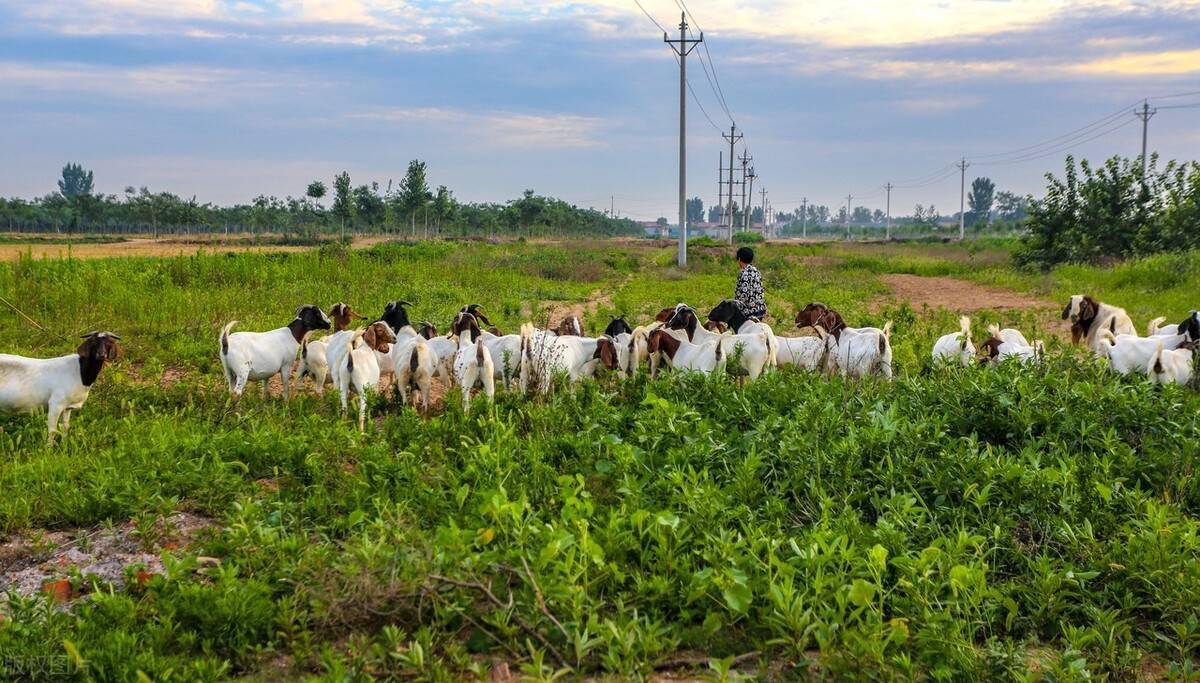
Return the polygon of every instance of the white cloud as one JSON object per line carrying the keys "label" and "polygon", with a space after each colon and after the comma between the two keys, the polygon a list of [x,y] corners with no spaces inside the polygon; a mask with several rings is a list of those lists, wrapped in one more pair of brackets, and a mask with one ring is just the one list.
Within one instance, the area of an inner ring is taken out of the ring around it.
{"label": "white cloud", "polygon": [[493,147],[571,149],[598,147],[602,145],[599,134],[605,122],[600,118],[570,114],[550,113],[522,113],[506,111],[488,111],[474,112],[461,109],[430,107],[418,108],[389,108],[351,114],[352,118],[429,126],[458,136],[471,138],[475,143]]}

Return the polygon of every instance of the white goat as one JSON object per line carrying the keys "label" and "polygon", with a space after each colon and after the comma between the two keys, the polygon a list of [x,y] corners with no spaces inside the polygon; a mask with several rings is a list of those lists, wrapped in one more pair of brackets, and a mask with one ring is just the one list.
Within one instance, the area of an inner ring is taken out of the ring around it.
{"label": "white goat", "polygon": [[240,400],[247,381],[263,381],[262,390],[265,398],[266,392],[266,380],[277,374],[281,377],[285,401],[290,397],[290,377],[293,363],[301,343],[309,332],[316,329],[330,329],[331,321],[316,305],[303,305],[297,309],[296,316],[287,326],[267,332],[229,332],[238,321],[232,321],[223,328],[219,337],[220,355],[225,377],[235,400]]}
{"label": "white goat", "polygon": [[459,312],[451,331],[457,334],[458,350],[454,357],[453,368],[455,380],[462,389],[463,405],[464,411],[469,409],[471,391],[479,384],[490,403],[494,398],[494,366],[491,355],[481,337],[481,331],[475,316],[469,313]]}
{"label": "white goat", "polygon": [[562,337],[551,332],[535,330],[531,324],[522,325],[520,383],[521,391],[525,391],[532,380],[536,383],[535,390],[542,394],[549,390],[554,375],[564,373],[573,384],[585,377],[592,377],[601,362],[612,370],[617,367],[615,341],[609,337],[591,338],[572,335]]}
{"label": "white goat", "polygon": [[43,409],[47,410],[48,443],[53,443],[61,420],[62,434],[66,434],[69,428],[71,411],[81,408],[106,361],[114,360],[117,356],[118,348],[115,342],[121,338],[109,332],[92,332],[83,336],[84,342],[78,346],[75,353],[51,359],[37,359],[0,353],[0,412],[29,413]]}
{"label": "white goat", "polygon": [[987,329],[990,337],[998,338],[1003,342],[1007,342],[1021,346],[1030,346],[1025,336],[1019,330],[1012,328],[1001,328],[995,323],[989,325]]}
{"label": "white goat", "polygon": [[892,322],[888,321],[883,328],[844,328],[838,341],[837,366],[843,376],[859,378],[874,374],[879,374],[888,380],[892,380],[892,350],[890,344],[890,337]]}
{"label": "white goat", "polygon": [[1200,311],[1192,310],[1187,318],[1180,323],[1159,326],[1166,320],[1165,316],[1156,318],[1149,323],[1148,336],[1170,336],[1178,334],[1187,334],[1189,343],[1200,340]]}
{"label": "white goat", "polygon": [[1155,354],[1145,370],[1152,382],[1160,384],[1167,384],[1171,383],[1185,385],[1191,381],[1194,371],[1193,348],[1189,345],[1172,350],[1165,349],[1162,340],[1157,342]]}
{"label": "white goat", "polygon": [[340,394],[342,413],[346,414],[349,392],[354,391],[358,396],[358,427],[360,432],[365,431],[365,421],[367,414],[367,393],[378,389],[381,375],[376,352],[386,354],[396,337],[385,322],[375,322],[366,328],[354,331],[350,343],[342,357],[338,362],[339,371],[338,389]]}
{"label": "white goat", "polygon": [[1103,357],[1107,357],[1111,368],[1120,374],[1145,373],[1151,365],[1159,347],[1168,350],[1175,350],[1187,341],[1187,334],[1168,336],[1140,337],[1134,334],[1123,334],[1115,335],[1108,329],[1103,329],[1100,334]]}
{"label": "white goat", "polygon": [[970,318],[963,315],[960,319],[960,331],[941,336],[935,343],[932,350],[932,358],[935,364],[958,363],[965,367],[969,366],[976,351],[971,339],[970,324]]}
{"label": "white goat", "polygon": [[1072,340],[1074,344],[1082,340],[1096,357],[1103,357],[1107,352],[1106,345],[1101,334],[1102,330],[1109,330],[1115,335],[1123,334],[1136,335],[1137,333],[1132,321],[1124,309],[1097,301],[1089,296],[1073,294],[1063,311],[1062,318],[1071,322]]}
{"label": "white goat", "polygon": [[716,340],[721,342],[723,353],[727,356],[733,355],[737,349],[741,348],[739,373],[755,381],[777,356],[776,347],[776,339],[773,333],[760,332],[749,334],[721,334],[704,329],[699,323],[695,310],[685,304],[678,304],[674,313],[664,326],[668,329],[685,334],[688,341],[700,345]]}
{"label": "white goat", "polygon": [[437,359],[423,338],[419,336],[409,342],[406,355],[396,358],[394,370],[397,385],[401,394],[402,402],[407,405],[409,392],[412,391],[415,405],[417,392],[419,392],[422,404],[422,409],[427,411],[431,395],[432,379],[437,373],[438,366]]}
{"label": "white goat", "polygon": [[676,369],[691,371],[707,374],[723,370],[726,363],[720,340],[712,340],[699,344],[688,341],[686,336],[674,331],[660,328],[651,332],[648,341],[648,348],[651,355],[661,355],[670,366]]}
{"label": "white goat", "polygon": [[[329,378],[329,368],[326,353],[328,346],[327,339],[309,340],[307,336],[301,343],[300,359],[298,367],[295,373],[295,380],[298,386],[306,376],[312,377],[316,391],[321,396],[324,391],[324,386]],[[360,319],[364,317],[353,311],[349,305],[340,302],[331,307],[329,316],[332,320],[334,333],[346,330],[353,319]]]}
{"label": "white goat", "polygon": [[775,337],[778,346],[777,361],[780,367],[790,365],[813,371],[821,371],[827,374],[835,371],[838,341],[821,326],[815,326],[816,335],[811,335],[796,337]]}
{"label": "white goat", "polygon": [[980,345],[979,356],[981,362],[997,365],[1009,358],[1017,358],[1021,363],[1036,362],[1045,354],[1044,343],[1040,340],[1035,340],[1032,345],[1023,342],[1024,337],[1015,338],[1011,341],[1007,341],[994,335]]}

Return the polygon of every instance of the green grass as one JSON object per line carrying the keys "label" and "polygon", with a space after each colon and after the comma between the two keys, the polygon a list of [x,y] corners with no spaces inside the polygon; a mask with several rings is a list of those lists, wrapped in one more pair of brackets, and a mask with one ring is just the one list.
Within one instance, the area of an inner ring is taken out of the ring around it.
{"label": "green grass", "polygon": [[[450,406],[428,419],[376,397],[377,422],[362,436],[336,414],[334,397],[261,402],[253,391],[238,410],[229,410],[218,375],[215,332],[230,317],[255,330],[285,323],[298,303],[344,300],[373,315],[387,299],[406,298],[441,325],[462,303],[481,302],[502,327],[514,327],[546,299],[567,303],[608,296],[589,323],[601,326],[609,309],[637,319],[681,299],[706,308],[731,290],[735,269],[726,250],[698,248],[683,272],[670,267],[672,251],[589,243],[571,252],[547,245],[426,245],[299,253],[84,261],[26,261],[0,266],[0,286],[54,334],[33,330],[10,311],[0,312],[4,350],[61,354],[79,329],[105,326],[126,336],[126,360],[105,371],[62,448],[45,449],[42,420],[0,417],[0,534],[95,526],[189,510],[215,518],[218,525],[189,548],[167,552],[166,575],[118,591],[75,576],[84,596],[65,612],[40,599],[11,598],[0,621],[0,662],[79,655],[78,680],[226,680],[415,678],[445,680],[484,677],[495,659],[530,677],[648,676],[662,663],[688,652],[739,659],[741,671],[797,678],[1130,680],[1147,671],[1193,676],[1200,635],[1200,487],[1194,475],[1200,440],[1200,398],[1191,390],[1118,379],[1059,347],[1041,367],[931,371],[924,361],[933,338],[954,328],[954,313],[872,303],[886,291],[878,276],[891,272],[949,275],[995,284],[1021,281],[995,248],[971,255],[948,247],[763,247],[758,250],[776,317],[789,320],[796,304],[819,298],[842,308],[853,323],[896,321],[897,382],[848,382],[784,370],[740,390],[725,380],[672,375],[655,382],[604,378],[537,400],[502,393],[494,408]],[[1061,269],[1044,280],[1051,296],[1081,286],[1139,311],[1178,293],[1170,259],[1159,257],[1112,269]],[[181,368],[185,378],[165,389],[157,383],[163,367]],[[1045,318],[1032,312],[1015,320],[1028,331]],[[200,566],[196,556],[220,557],[219,567]]]}

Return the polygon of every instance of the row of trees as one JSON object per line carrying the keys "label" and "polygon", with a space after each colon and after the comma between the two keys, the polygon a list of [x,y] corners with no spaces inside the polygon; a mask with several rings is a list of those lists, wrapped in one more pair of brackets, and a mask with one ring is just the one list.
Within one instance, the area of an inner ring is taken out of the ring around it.
{"label": "row of trees", "polygon": [[72,232],[141,233],[245,232],[315,237],[332,232],[377,233],[419,235],[489,236],[598,235],[640,235],[638,224],[527,191],[518,199],[505,203],[460,203],[444,184],[430,190],[425,162],[413,160],[400,183],[383,188],[376,182],[355,186],[346,171],[334,177],[330,186],[318,179],[308,184],[302,196],[281,198],[261,194],[247,204],[219,206],[165,192],[154,192],[146,188],[127,187],[122,196],[95,193],[93,173],[78,164],[66,164],[57,190],[34,200],[0,198],[0,230],[31,232]]}
{"label": "row of trees", "polygon": [[1144,174],[1141,157],[1131,159],[1113,156],[1097,168],[1085,160],[1076,164],[1074,157],[1067,157],[1063,179],[1047,174],[1048,187],[1045,197],[1032,203],[1026,224],[1027,232],[1017,256],[1019,262],[1047,267],[1060,263],[1105,260],[1159,252],[1200,248],[1200,164],[1170,162],[1160,172],[1155,155]]}

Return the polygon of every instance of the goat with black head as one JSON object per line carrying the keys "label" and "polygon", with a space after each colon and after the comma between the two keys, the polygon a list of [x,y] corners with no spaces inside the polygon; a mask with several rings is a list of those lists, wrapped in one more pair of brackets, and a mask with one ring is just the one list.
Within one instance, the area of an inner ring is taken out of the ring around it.
{"label": "goat with black head", "polygon": [[74,353],[51,359],[37,359],[0,353],[0,412],[25,413],[47,410],[48,442],[53,442],[60,426],[64,436],[68,430],[72,411],[81,408],[106,362],[116,360],[119,350],[116,342],[121,338],[110,332],[96,331],[82,336],[83,340]]}
{"label": "goat with black head", "polygon": [[248,381],[263,381],[263,395],[266,396],[266,380],[277,374],[281,377],[285,400],[290,397],[290,377],[293,363],[302,342],[312,330],[331,329],[332,323],[328,316],[315,305],[307,304],[299,307],[293,320],[287,326],[267,332],[240,332],[231,334],[231,330],[238,321],[232,321],[223,327],[219,338],[220,356],[226,379],[235,400],[240,399]]}
{"label": "goat with black head", "polygon": [[1124,309],[1098,301],[1090,296],[1084,295],[1072,295],[1062,313],[1062,319],[1071,321],[1072,343],[1079,343],[1082,339],[1088,348],[1098,357],[1106,357],[1108,345],[1102,335],[1103,330],[1108,329],[1114,336],[1125,334],[1137,336],[1137,332],[1130,318]]}

